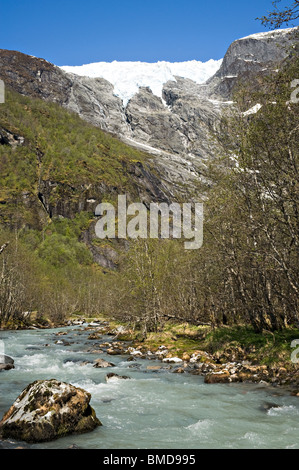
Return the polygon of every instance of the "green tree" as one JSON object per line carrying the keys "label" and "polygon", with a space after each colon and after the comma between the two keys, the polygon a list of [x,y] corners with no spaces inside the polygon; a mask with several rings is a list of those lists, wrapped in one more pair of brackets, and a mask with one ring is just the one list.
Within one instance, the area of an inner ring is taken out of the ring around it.
{"label": "green tree", "polygon": [[[231,304],[233,308],[237,307],[244,320],[249,320],[257,332],[265,329],[278,330],[291,323],[298,321],[299,267],[298,259],[299,241],[299,176],[298,172],[299,160],[298,143],[299,139],[298,112],[298,104],[290,100],[290,81],[299,75],[299,59],[293,59],[285,64],[279,72],[265,80],[262,92],[251,94],[251,99],[263,105],[259,111],[250,115],[244,114],[244,106],[250,93],[245,89],[236,97],[237,105],[236,117],[228,119],[226,131],[230,142],[227,147],[227,167],[232,169],[223,171],[222,181],[216,188],[213,196],[220,206],[215,208],[211,218],[211,232],[217,241],[219,252],[219,267],[226,275],[227,283],[231,285]],[[226,288],[219,296],[225,300]]]}

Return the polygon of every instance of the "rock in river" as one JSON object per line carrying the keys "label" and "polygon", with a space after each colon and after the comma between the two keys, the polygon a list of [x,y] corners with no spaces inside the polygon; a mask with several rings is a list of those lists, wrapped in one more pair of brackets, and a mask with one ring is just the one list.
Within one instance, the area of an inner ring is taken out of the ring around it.
{"label": "rock in river", "polygon": [[7,412],[0,423],[0,436],[3,438],[11,438],[31,442],[39,442],[48,441],[71,434],[77,434],[91,431],[102,424],[97,418],[93,409],[89,403],[92,396],[87,392],[70,384],[51,379],[52,380],[39,380],[28,385]]}
{"label": "rock in river", "polygon": [[127,376],[121,376],[117,374],[111,373],[110,373],[106,375],[106,382],[116,382],[120,380],[127,380],[131,378]]}
{"label": "rock in river", "polygon": [[115,364],[111,363],[100,358],[94,361],[94,363],[93,367],[98,368],[104,368],[111,367],[115,367]]}
{"label": "rock in river", "polygon": [[9,370],[14,368],[14,360],[10,357],[4,354],[0,354],[0,372],[3,370]]}

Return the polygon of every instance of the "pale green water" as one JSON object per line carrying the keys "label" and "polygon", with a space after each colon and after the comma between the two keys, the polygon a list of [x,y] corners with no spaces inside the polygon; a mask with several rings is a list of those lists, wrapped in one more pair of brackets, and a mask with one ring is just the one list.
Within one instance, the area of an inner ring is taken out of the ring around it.
{"label": "pale green water", "polygon": [[[173,374],[168,371],[147,371],[146,366],[156,364],[152,361],[140,360],[136,362],[126,362],[127,356],[92,355],[82,351],[96,342],[87,340],[88,332],[84,332],[82,328],[62,328],[69,331],[68,336],[56,337],[55,330],[0,332],[0,338],[4,343],[6,353],[15,359],[15,369],[0,373],[0,418],[25,387],[34,380],[55,378],[81,387],[93,394],[91,403],[103,425],[91,433],[78,436],[72,436],[48,443],[29,446],[35,448],[66,448],[73,444],[83,448],[114,449],[180,449],[227,448],[299,448],[299,399],[280,389],[259,385],[234,384],[230,385],[205,385],[202,377],[185,374]],[[118,366],[112,369],[94,369],[91,364],[80,366],[79,362],[83,360],[93,360],[98,357],[114,362]],[[109,371],[130,376],[132,380],[120,381],[116,383],[106,383],[105,376]],[[58,338],[74,343],[69,346],[53,344]],[[265,410],[265,404],[270,404],[270,409]],[[100,342],[112,339],[106,336]]]}

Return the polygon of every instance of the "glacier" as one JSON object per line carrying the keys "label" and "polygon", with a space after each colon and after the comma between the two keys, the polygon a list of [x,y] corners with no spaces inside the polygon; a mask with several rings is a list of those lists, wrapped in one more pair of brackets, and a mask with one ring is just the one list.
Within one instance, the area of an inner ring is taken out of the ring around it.
{"label": "glacier", "polygon": [[218,71],[222,63],[222,59],[218,60],[211,60],[204,62],[194,60],[182,62],[173,62],[159,61],[155,63],[123,61],[103,62],[99,62],[78,66],[62,66],[61,69],[68,73],[72,73],[81,76],[86,76],[92,78],[104,78],[114,86],[114,94],[122,99],[124,107],[128,102],[138,91],[140,87],[149,87],[154,95],[159,96],[162,100],[162,93],[163,85],[169,81],[176,81],[176,76],[192,80],[199,84],[204,83]]}

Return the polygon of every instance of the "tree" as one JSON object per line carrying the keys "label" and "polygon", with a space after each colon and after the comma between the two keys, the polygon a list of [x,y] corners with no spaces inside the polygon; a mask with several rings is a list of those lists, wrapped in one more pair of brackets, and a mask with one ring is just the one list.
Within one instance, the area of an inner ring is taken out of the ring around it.
{"label": "tree", "polygon": [[287,6],[280,8],[278,4],[281,3],[281,0],[277,0],[272,3],[274,7],[274,11],[270,12],[268,16],[264,16],[256,19],[262,20],[262,24],[271,29],[275,29],[279,28],[283,25],[289,26],[291,22],[296,21],[299,17],[299,0],[293,0],[293,2]]}
{"label": "tree", "polygon": [[[299,164],[298,141],[299,137],[298,114],[298,104],[290,101],[290,77],[297,77],[299,72],[299,60],[294,58],[271,77],[266,78],[261,91],[251,94],[251,100],[262,104],[261,110],[249,117],[244,112],[249,93],[247,89],[242,90],[245,96],[236,96],[235,100],[240,106],[236,113],[235,119],[228,119],[226,134],[231,142],[226,145],[228,159],[236,162],[233,171],[224,171],[223,181],[216,188],[213,198],[217,203],[214,213],[209,213],[212,220],[211,231],[218,245],[218,265],[231,288],[230,301],[234,310],[238,309],[244,320],[249,320],[256,331],[269,330],[275,331],[298,321],[299,273],[298,255],[299,251]],[[226,302],[228,290],[223,290],[219,296],[222,303]]]}

